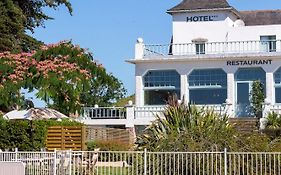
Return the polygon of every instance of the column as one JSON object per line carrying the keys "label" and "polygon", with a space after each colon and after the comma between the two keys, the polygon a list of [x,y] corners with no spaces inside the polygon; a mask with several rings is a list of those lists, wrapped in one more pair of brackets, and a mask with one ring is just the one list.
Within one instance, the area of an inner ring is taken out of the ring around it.
{"label": "column", "polygon": [[136,85],[135,89],[136,87],[135,96],[135,101],[136,99],[135,104],[137,106],[144,106],[144,98],[143,83],[142,76],[138,76],[134,77],[136,78],[136,84],[134,85]]}
{"label": "column", "polygon": [[227,92],[226,107],[226,111],[230,118],[231,117],[235,117],[235,82],[234,71],[232,72],[228,72],[227,75]]}
{"label": "column", "polygon": [[188,86],[187,75],[185,74],[181,74],[183,75],[180,75],[181,84],[181,88],[180,95],[181,95],[180,99],[183,100],[183,98],[184,98],[186,105],[189,100]]}
{"label": "column", "polygon": [[[267,71],[266,74],[266,97],[264,101],[264,105],[262,117],[265,118],[270,111],[270,107],[273,103],[274,104],[275,99],[274,92],[274,79],[273,72]],[[265,119],[260,119],[260,128],[263,129],[264,129],[266,121]]]}
{"label": "column", "polygon": [[274,79],[273,72],[266,72],[266,99],[267,103],[272,104],[274,104],[274,92],[273,94],[274,90]]}

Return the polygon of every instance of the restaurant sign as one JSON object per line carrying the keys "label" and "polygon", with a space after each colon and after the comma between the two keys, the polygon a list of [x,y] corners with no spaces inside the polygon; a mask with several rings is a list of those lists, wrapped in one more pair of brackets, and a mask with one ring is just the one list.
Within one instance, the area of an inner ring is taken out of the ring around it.
{"label": "restaurant sign", "polygon": [[272,60],[234,60],[232,61],[228,61],[226,62],[227,66],[244,66],[259,65],[268,65],[272,64]]}

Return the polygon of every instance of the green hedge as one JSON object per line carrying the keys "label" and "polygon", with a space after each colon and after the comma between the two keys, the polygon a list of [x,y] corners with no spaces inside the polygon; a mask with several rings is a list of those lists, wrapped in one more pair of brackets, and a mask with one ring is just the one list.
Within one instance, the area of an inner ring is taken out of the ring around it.
{"label": "green hedge", "polygon": [[113,140],[105,141],[107,140],[92,140],[87,142],[87,149],[88,151],[92,151],[97,148],[99,148],[101,152],[102,151],[127,151],[131,149],[132,145],[130,145],[123,143],[119,141]]}
{"label": "green hedge", "polygon": [[61,121],[47,120],[37,120],[33,121],[25,120],[6,120],[2,118],[0,118],[0,149],[3,150],[12,150],[15,148],[17,148],[22,151],[30,151],[34,150],[38,151],[42,148],[45,148],[45,143],[47,134],[47,130],[49,126],[81,126],[82,124],[77,122],[66,119],[65,119]]}

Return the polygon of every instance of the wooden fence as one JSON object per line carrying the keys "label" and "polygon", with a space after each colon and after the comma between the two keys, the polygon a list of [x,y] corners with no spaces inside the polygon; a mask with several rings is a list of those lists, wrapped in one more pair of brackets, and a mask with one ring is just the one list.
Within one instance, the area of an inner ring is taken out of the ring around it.
{"label": "wooden fence", "polygon": [[110,128],[94,127],[88,126],[87,129],[87,141],[91,140],[95,140],[108,141],[113,140],[118,141],[125,144],[133,144],[134,142],[135,136],[129,130],[125,129]]}
{"label": "wooden fence", "polygon": [[47,140],[46,143],[47,149],[48,151],[59,150],[69,150],[78,151],[87,149],[85,144],[86,138],[85,127],[81,126],[53,126],[48,128]]}

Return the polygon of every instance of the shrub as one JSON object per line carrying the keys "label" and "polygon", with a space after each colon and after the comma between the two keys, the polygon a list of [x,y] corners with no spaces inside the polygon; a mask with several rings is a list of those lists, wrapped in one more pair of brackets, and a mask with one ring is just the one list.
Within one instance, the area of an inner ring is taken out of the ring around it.
{"label": "shrub", "polygon": [[222,150],[225,148],[232,149],[235,145],[235,139],[237,135],[236,131],[228,124],[228,117],[225,115],[220,115],[216,113],[212,110],[204,108],[197,108],[196,106],[181,104],[177,104],[173,102],[173,105],[168,106],[163,114],[164,114],[164,119],[157,116],[157,120],[145,130],[144,134],[138,138],[139,148],[141,149],[146,148],[152,151],[213,151]]}
{"label": "shrub", "polygon": [[87,142],[87,149],[88,151],[92,151],[97,148],[100,148],[100,151],[126,151],[130,150],[131,146],[122,142],[121,142],[114,140],[107,141],[105,140],[97,140],[95,141],[91,141]]}
{"label": "shrub", "polygon": [[260,81],[254,81],[252,87],[251,94],[250,92],[251,97],[250,102],[251,100],[251,106],[253,110],[254,115],[259,118],[261,118],[262,117],[263,105],[265,98],[264,89],[263,85],[264,86]]}
{"label": "shrub", "polygon": [[272,129],[274,129],[281,128],[281,116],[274,112],[272,112],[268,114],[267,119],[267,126],[265,127]]}
{"label": "shrub", "polygon": [[142,149],[146,148],[150,151],[171,151],[175,152],[179,151],[188,152],[221,151],[226,147],[228,151],[241,152],[257,152],[270,151],[281,145],[281,142],[276,137],[271,137],[267,134],[257,133],[240,133],[238,132],[228,124],[228,118],[225,114],[221,115],[216,113],[212,110],[204,108],[200,108],[191,105],[179,104],[173,102],[171,106],[170,104],[163,113],[164,118],[159,117],[154,123],[146,128],[144,133],[138,138],[138,148],[142,150]]}
{"label": "shrub", "polygon": [[82,124],[75,121],[73,121],[65,119],[61,121],[47,120],[37,120],[33,121],[23,120],[6,120],[2,118],[0,118],[0,149],[4,150],[7,149],[11,150],[15,148],[17,148],[22,151],[40,150],[40,149],[45,147],[45,143],[47,134],[47,130],[49,126],[81,126]]}

